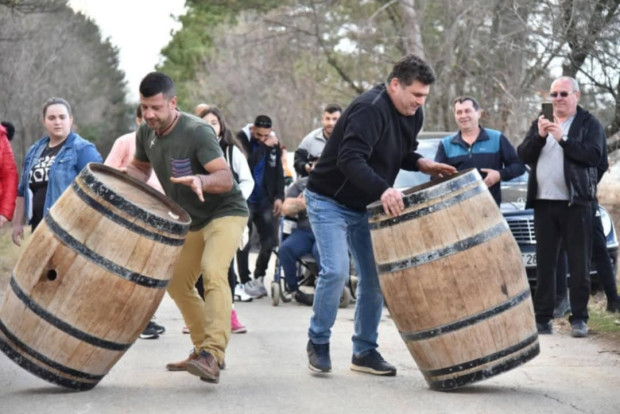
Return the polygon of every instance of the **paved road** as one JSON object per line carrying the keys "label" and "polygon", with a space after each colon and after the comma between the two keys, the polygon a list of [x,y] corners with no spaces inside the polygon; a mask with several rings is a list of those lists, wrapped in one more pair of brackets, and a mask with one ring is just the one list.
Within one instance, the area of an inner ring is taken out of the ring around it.
{"label": "paved road", "polygon": [[620,357],[618,350],[606,349],[593,338],[573,339],[565,333],[540,338],[542,354],[522,367],[450,393],[431,391],[413,362],[391,319],[384,315],[380,330],[380,349],[384,356],[398,367],[398,377],[382,378],[349,371],[354,306],[339,311],[332,339],[333,373],[325,378],[311,374],[306,366],[305,346],[307,325],[311,309],[292,303],[272,307],[268,298],[236,305],[239,316],[249,329],[247,334],[232,336],[227,356],[227,369],[223,371],[219,385],[207,384],[186,373],[165,371],[165,363],[185,357],[191,347],[188,336],[181,333],[183,322],[173,302],[166,296],[157,313],[157,322],[166,326],[167,332],[156,340],[138,340],[95,389],[85,392],[71,392],[32,376],[0,353],[0,413],[280,413],[391,413],[577,413],[616,414],[620,412]]}

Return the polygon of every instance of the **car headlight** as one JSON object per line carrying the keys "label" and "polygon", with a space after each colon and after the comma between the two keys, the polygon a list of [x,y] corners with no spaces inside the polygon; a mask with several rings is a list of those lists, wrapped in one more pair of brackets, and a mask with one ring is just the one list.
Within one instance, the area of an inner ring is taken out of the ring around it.
{"label": "car headlight", "polygon": [[605,209],[599,208],[599,211],[603,228],[604,233],[606,237],[608,236],[611,231],[612,225],[611,217],[609,215]]}

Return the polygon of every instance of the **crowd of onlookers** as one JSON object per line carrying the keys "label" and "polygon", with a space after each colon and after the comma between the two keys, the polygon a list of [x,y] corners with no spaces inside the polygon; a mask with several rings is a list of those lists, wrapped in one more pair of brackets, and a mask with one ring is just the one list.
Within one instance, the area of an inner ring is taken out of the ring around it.
{"label": "crowd of onlookers", "polygon": [[[387,82],[358,97],[344,110],[334,103],[324,107],[320,126],[303,138],[294,153],[293,174],[269,116],[261,114],[234,134],[219,107],[206,104],[196,106],[193,116],[177,110],[173,82],[163,74],[148,74],[141,85],[141,103],[136,112],[137,131],[118,137],[104,163],[141,179],[187,208],[193,220],[189,235],[182,255],[184,267],[176,270],[169,291],[182,312],[195,349],[187,360],[167,365],[169,370],[187,370],[209,382],[218,382],[229,333],[246,333],[232,304],[267,296],[265,277],[269,261],[276,247],[287,290],[298,303],[315,307],[310,324],[308,350],[310,369],[329,372],[329,331],[335,317],[334,295],[339,295],[350,253],[360,273],[353,364],[359,370],[385,376],[397,373],[376,351],[376,328],[381,300],[369,243],[365,206],[379,198],[387,214],[398,215],[403,211],[402,194],[391,187],[399,168],[419,170],[434,175],[445,175],[476,167],[498,205],[502,202],[500,182],[512,179],[530,168],[526,207],[534,208],[537,248],[537,280],[534,304],[538,333],[552,334],[551,319],[569,314],[573,337],[587,336],[591,257],[594,261],[607,295],[608,311],[620,311],[620,300],[606,247],[596,196],[597,183],[608,168],[605,136],[601,123],[578,104],[580,93],[576,80],[561,76],[550,85],[551,112],[535,117],[523,142],[515,149],[503,132],[479,125],[483,110],[476,98],[461,95],[452,102],[458,131],[440,141],[435,160],[427,160],[414,153],[415,139],[423,124],[422,106],[435,76],[422,60],[409,56],[396,65]],[[15,132],[10,123],[0,125],[0,227],[12,221],[12,240],[19,245],[24,236],[23,225],[27,223],[33,232],[57,199],[87,163],[104,161],[95,146],[74,132],[71,105],[62,98],[51,98],[43,105],[42,118],[47,134],[29,147],[19,179],[9,141]],[[299,287],[297,276],[297,259],[311,253],[321,269],[315,296]],[[296,222],[296,228],[284,239],[278,236],[282,215]],[[154,339],[166,329],[151,320],[141,337]],[[251,273],[249,259],[253,231],[257,233],[259,251]],[[230,302],[230,316],[213,317],[203,310],[213,306],[226,309]],[[566,259],[570,280],[566,291],[566,272],[556,270]],[[226,268],[228,287],[219,275]],[[221,229],[235,229],[232,235]]]}

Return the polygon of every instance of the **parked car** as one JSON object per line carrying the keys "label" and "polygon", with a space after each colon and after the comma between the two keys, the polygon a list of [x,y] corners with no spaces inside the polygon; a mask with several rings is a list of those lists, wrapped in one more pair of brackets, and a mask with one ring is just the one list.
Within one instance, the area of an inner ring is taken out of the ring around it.
{"label": "parked car", "polygon": [[[509,181],[501,182],[502,199],[501,210],[521,251],[522,259],[530,284],[535,287],[536,277],[536,239],[534,229],[534,217],[532,209],[525,209],[525,204],[527,189],[528,174],[527,170],[524,174]],[[612,220],[606,209],[601,206],[599,208],[604,230],[607,240],[607,248],[611,258],[615,275],[617,269],[618,245],[617,233]],[[419,137],[419,145],[417,151],[426,158],[434,159],[441,138],[453,134],[449,132],[422,132]],[[429,181],[429,176],[424,173],[401,170],[396,179],[394,187],[403,190]],[[591,272],[593,283],[597,283],[597,273],[594,265],[591,265]]]}

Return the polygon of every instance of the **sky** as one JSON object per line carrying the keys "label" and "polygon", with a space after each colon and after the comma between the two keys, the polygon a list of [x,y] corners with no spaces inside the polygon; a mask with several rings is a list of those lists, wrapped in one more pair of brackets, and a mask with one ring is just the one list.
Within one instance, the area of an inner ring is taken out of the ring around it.
{"label": "sky", "polygon": [[104,39],[109,38],[111,43],[119,49],[119,68],[125,72],[128,88],[128,99],[133,102],[138,102],[138,89],[141,79],[161,61],[160,50],[166,46],[171,38],[171,31],[179,29],[180,25],[172,18],[184,14],[184,0],[70,0],[69,4],[73,9],[82,13],[92,19],[99,27]]}

